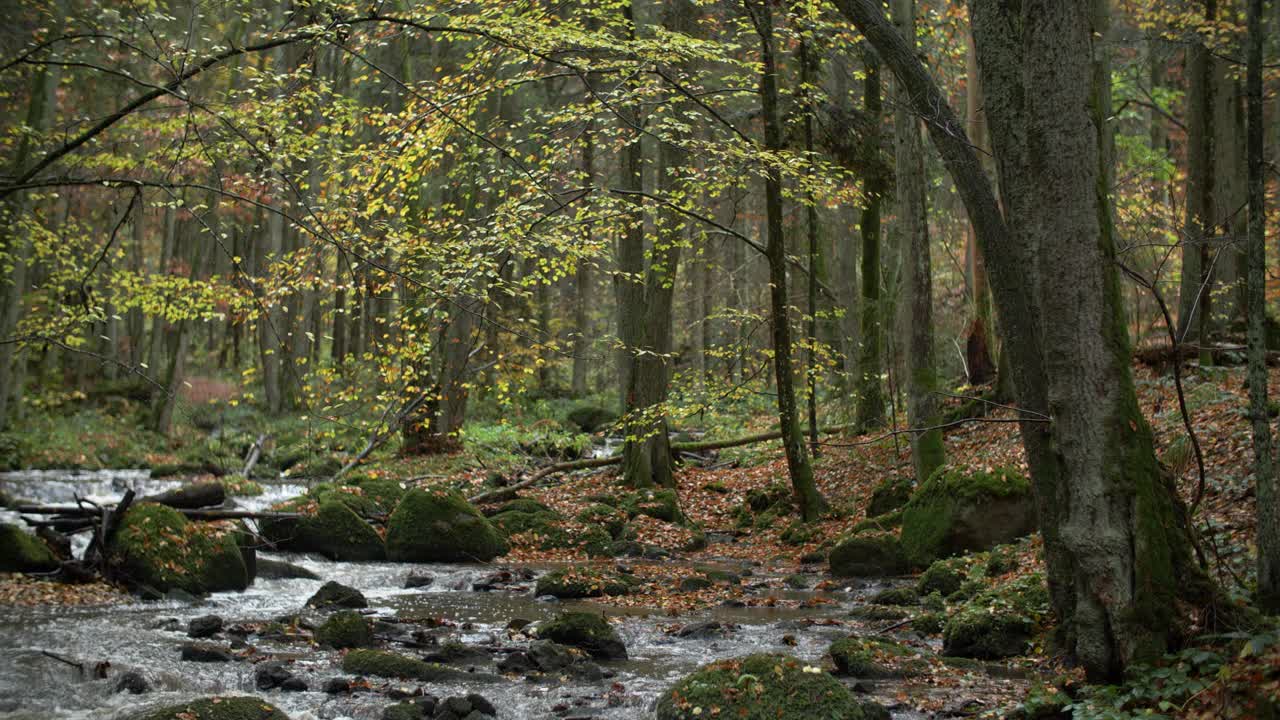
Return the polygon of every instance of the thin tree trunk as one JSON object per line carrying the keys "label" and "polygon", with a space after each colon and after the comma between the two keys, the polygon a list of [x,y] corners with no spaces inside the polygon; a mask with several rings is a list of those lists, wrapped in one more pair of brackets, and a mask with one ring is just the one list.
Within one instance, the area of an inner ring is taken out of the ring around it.
{"label": "thin tree trunk", "polygon": [[[788,303],[781,174],[777,166],[769,165],[765,184],[767,235],[766,256],[768,260],[770,285],[772,339],[779,422],[793,490],[802,518],[806,521],[815,521],[826,509],[828,505],[816,486],[812,465],[800,424],[796,406]],[[773,35],[773,22],[770,0],[762,0],[753,18],[760,38],[763,69],[760,84],[766,149],[775,152],[782,149],[782,135],[778,109],[777,68]]]}
{"label": "thin tree trunk", "polygon": [[1257,485],[1256,500],[1258,560],[1257,605],[1268,614],[1280,614],[1280,501],[1278,497],[1268,405],[1267,370],[1265,360],[1266,348],[1265,187],[1262,66],[1262,0],[1249,0],[1247,11],[1248,37],[1246,55],[1248,190],[1248,382],[1254,453],[1254,474]]}
{"label": "thin tree trunk", "polygon": [[[808,244],[807,283],[807,337],[808,347],[806,361],[807,393],[807,410],[810,433],[810,448],[814,458],[819,455],[817,416],[817,293],[821,257],[819,252],[817,206],[813,192],[808,191],[805,200],[805,225]],[[802,34],[799,46],[804,107],[804,141],[806,154],[814,154],[813,105],[809,87],[813,79],[813,62],[807,43]],[[811,166],[808,173],[814,172]]]}
{"label": "thin tree trunk", "polygon": [[[932,275],[927,216],[924,159],[918,118],[910,107],[910,99],[900,80],[894,84],[896,97],[895,120],[896,177],[897,197],[896,210],[907,255],[906,270],[908,341],[908,395],[907,412],[909,425],[914,428],[937,426],[939,381],[934,361],[932,303]],[[936,428],[912,433],[911,440],[913,465],[917,482],[923,483],[946,461],[942,430]],[[893,20],[900,34],[912,44],[915,36],[915,0],[895,0],[892,7]]]}
{"label": "thin tree trunk", "polygon": [[[1188,165],[1186,191],[1186,213],[1182,246],[1182,270],[1179,305],[1178,333],[1186,341],[1197,341],[1204,347],[1210,340],[1201,333],[1208,329],[1210,290],[1208,282],[1209,245],[1213,237],[1214,221],[1214,64],[1212,56],[1202,38],[1197,37],[1187,47],[1187,147]],[[1211,21],[1215,18],[1216,0],[1207,0],[1205,4],[1205,19]]]}
{"label": "thin tree trunk", "polygon": [[865,204],[859,221],[862,243],[861,273],[862,277],[861,339],[858,368],[856,425],[864,432],[883,424],[885,399],[881,388],[882,356],[881,255],[881,233],[880,210],[887,183],[879,156],[880,138],[879,130],[882,107],[879,61],[874,50],[868,49],[864,54],[864,109],[871,121],[864,142],[864,155],[869,166],[868,175],[864,181]]}
{"label": "thin tree trunk", "polygon": [[[574,337],[572,347],[573,355],[571,377],[571,389],[573,394],[580,397],[587,394],[588,351],[592,338],[590,318],[590,305],[592,297],[592,278],[590,264],[584,259],[579,259],[575,268],[574,283]],[[584,184],[591,187],[594,183],[594,137],[592,125],[588,120],[588,125],[582,136],[582,171],[584,175]],[[588,224],[583,230],[586,241],[591,239],[592,227]]]}

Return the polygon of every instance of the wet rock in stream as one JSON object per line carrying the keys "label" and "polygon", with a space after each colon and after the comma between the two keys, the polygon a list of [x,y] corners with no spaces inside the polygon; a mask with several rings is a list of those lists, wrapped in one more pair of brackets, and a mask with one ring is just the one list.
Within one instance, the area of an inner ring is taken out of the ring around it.
{"label": "wet rock in stream", "polygon": [[181,647],[181,660],[189,662],[230,662],[235,658],[227,647],[206,643],[184,643]]}
{"label": "wet rock in stream", "polygon": [[302,692],[308,689],[306,682],[289,671],[282,661],[271,661],[262,664],[255,668],[254,676],[256,689],[264,691],[275,689],[290,692]]}
{"label": "wet rock in stream", "polygon": [[188,637],[198,639],[209,638],[221,631],[223,627],[223,619],[216,615],[206,615],[192,619],[188,624],[187,633]]}
{"label": "wet rock in stream", "polygon": [[116,693],[127,692],[134,695],[144,694],[150,691],[150,685],[143,675],[135,671],[127,671],[118,677],[114,690]]}
{"label": "wet rock in stream", "polygon": [[368,607],[368,602],[362,593],[355,589],[330,580],[326,583],[307,601],[306,606],[321,609],[344,608],[360,609]]}
{"label": "wet rock in stream", "polygon": [[287,715],[260,698],[240,696],[241,697],[220,697],[202,698],[131,716],[128,720],[289,720]]}
{"label": "wet rock in stream", "polygon": [[319,580],[320,576],[307,568],[288,562],[264,558],[257,558],[257,576],[262,579],[300,579]]}
{"label": "wet rock in stream", "polygon": [[413,589],[427,587],[433,584],[435,577],[429,574],[415,571],[410,573],[404,581],[403,588],[408,589]]}
{"label": "wet rock in stream", "polygon": [[538,629],[539,637],[584,650],[594,658],[607,660],[620,659],[628,659],[627,650],[618,633],[603,616],[585,612],[564,612],[552,620],[542,624]]}

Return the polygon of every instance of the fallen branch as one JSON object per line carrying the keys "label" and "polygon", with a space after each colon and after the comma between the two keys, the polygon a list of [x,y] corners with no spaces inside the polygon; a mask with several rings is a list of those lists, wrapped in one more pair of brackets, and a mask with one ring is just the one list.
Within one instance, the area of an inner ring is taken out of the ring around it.
{"label": "fallen branch", "polygon": [[[622,455],[618,454],[609,457],[601,458],[593,458],[557,463],[543,467],[526,479],[507,487],[481,493],[468,499],[473,503],[481,503],[507,499],[515,495],[517,491],[534,485],[543,479],[553,474],[577,470],[603,467],[621,463]],[[671,443],[670,448],[673,455],[735,447],[781,439],[782,434],[779,430],[736,438],[719,440],[677,443]],[[819,429],[820,434],[836,434],[851,429],[853,425],[842,425]]]}
{"label": "fallen branch", "polygon": [[246,456],[245,463],[240,473],[241,476],[248,478],[251,472],[258,462],[261,456],[264,445],[270,435],[263,433],[258,436],[256,440],[250,448]]}

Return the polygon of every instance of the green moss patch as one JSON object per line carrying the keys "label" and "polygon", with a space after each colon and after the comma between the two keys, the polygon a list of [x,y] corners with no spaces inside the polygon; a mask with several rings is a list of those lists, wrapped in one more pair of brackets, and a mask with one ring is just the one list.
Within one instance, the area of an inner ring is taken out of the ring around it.
{"label": "green moss patch", "polygon": [[352,503],[343,500],[341,494],[328,492],[289,501],[278,507],[281,511],[299,513],[306,516],[299,519],[264,520],[259,524],[263,537],[283,550],[317,553],[333,560],[348,561],[378,561],[386,559],[386,552],[382,538],[372,526],[353,510]]}
{"label": "green moss patch", "polygon": [[348,674],[390,678],[419,680],[428,682],[445,681],[462,679],[471,674],[442,665],[428,662],[390,652],[365,649],[355,649],[347,653],[343,660],[342,667],[343,671]]}
{"label": "green moss patch", "polygon": [[911,478],[900,476],[896,476],[883,481],[873,489],[866,511],[867,518],[875,518],[900,509],[908,503],[913,491],[913,484]]}
{"label": "green moss patch", "polygon": [[289,720],[288,716],[273,706],[259,698],[241,696],[239,697],[217,697],[203,698],[135,715],[133,720]]}
{"label": "green moss patch", "polygon": [[373,645],[375,641],[370,623],[364,616],[356,612],[346,611],[336,613],[328,618],[315,632],[315,639],[318,644],[339,649],[367,647]]}
{"label": "green moss patch", "polygon": [[540,625],[538,629],[539,637],[572,647],[576,647],[587,652],[597,659],[627,659],[627,651],[619,635],[603,616],[597,614],[584,612],[564,612],[553,619]]}
{"label": "green moss patch", "polygon": [[441,490],[413,490],[406,494],[388,520],[386,544],[388,556],[392,561],[419,562],[487,561],[507,552],[508,546],[498,530],[473,506],[458,494]]}
{"label": "green moss patch", "polygon": [[12,524],[0,524],[0,572],[50,572],[58,569],[60,564],[57,558],[47,545],[37,537]]}
{"label": "green moss patch", "polygon": [[916,657],[918,653],[894,642],[872,638],[858,637],[848,637],[834,641],[828,651],[836,670],[836,674],[864,679],[874,679],[898,677],[904,674],[913,674],[922,668],[912,665],[905,671],[890,666],[901,664],[903,659]]}
{"label": "green moss patch", "polygon": [[233,523],[188,522],[178,511],[153,503],[139,503],[129,509],[113,539],[108,555],[115,574],[133,587],[143,586],[162,592],[177,589],[196,594],[229,590],[243,590],[251,583],[252,576],[245,560],[252,549],[242,550],[239,540],[240,529]]}
{"label": "green moss patch", "polygon": [[690,720],[705,718],[733,718],[737,720],[862,720],[866,717],[859,703],[846,687],[828,673],[806,665],[789,656],[772,654],[759,654],[709,663],[687,676],[661,696],[657,704],[657,720]]}
{"label": "green moss patch", "polygon": [[968,551],[981,551],[1030,533],[1036,529],[1036,517],[1030,483],[1025,476],[1012,469],[998,468],[991,471],[971,471],[965,468],[942,467],[918,489],[903,510],[901,539],[908,561],[918,567],[926,567],[936,559],[949,557]]}
{"label": "green moss patch", "polygon": [[614,573],[587,568],[569,568],[550,572],[538,578],[535,594],[539,596],[549,595],[562,599],[572,599],[627,595],[632,591],[633,584],[630,579]]}
{"label": "green moss patch", "polygon": [[896,536],[886,533],[879,534],[867,533],[848,537],[837,544],[829,553],[828,560],[832,574],[838,577],[879,577],[904,574],[908,569],[908,564],[900,542]]}

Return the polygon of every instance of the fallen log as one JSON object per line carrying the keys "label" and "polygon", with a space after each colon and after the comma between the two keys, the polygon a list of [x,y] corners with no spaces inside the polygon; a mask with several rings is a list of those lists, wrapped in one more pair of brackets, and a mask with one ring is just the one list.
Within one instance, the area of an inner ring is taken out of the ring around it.
{"label": "fallen log", "polygon": [[[507,487],[480,493],[467,499],[474,504],[512,499],[519,490],[532,486],[550,475],[570,471],[603,467],[621,463],[622,455],[619,454],[604,458],[593,458],[557,463],[543,467],[528,478]],[[673,455],[729,448],[782,439],[782,434],[779,430],[742,437],[718,440],[676,443],[669,444]],[[819,433],[826,435],[835,434],[853,429],[853,425],[842,425],[819,429]]]}
{"label": "fallen log", "polygon": [[[198,520],[261,519],[279,520],[299,519],[307,516],[298,513],[189,508],[173,508],[189,519]],[[69,523],[76,520],[86,520],[91,522],[99,516],[99,509],[68,505],[23,505],[15,508],[15,512],[26,515],[58,516],[54,522],[63,521]],[[34,521],[33,525],[41,525],[41,521]]]}
{"label": "fallen log", "polygon": [[168,506],[177,509],[191,509],[223,505],[226,498],[225,488],[218,482],[211,481],[187,484],[162,493],[141,498],[139,502],[152,502]]}
{"label": "fallen log", "polygon": [[258,436],[256,440],[250,448],[246,456],[245,463],[240,473],[242,477],[249,478],[251,472],[258,462],[261,457],[262,452],[269,435],[264,432]]}

